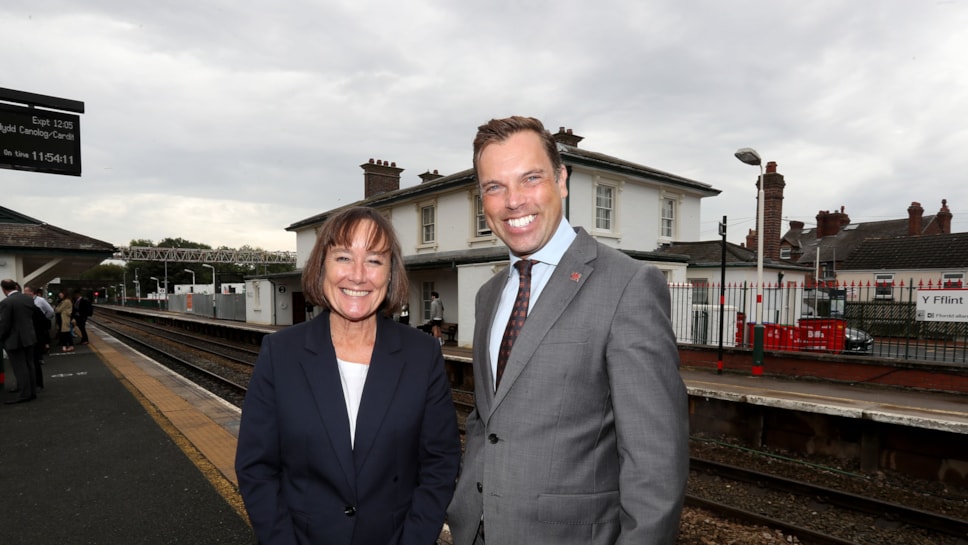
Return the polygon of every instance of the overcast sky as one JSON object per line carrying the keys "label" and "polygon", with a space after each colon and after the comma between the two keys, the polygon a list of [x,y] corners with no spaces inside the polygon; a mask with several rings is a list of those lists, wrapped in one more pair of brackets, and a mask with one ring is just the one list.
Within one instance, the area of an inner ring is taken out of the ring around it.
{"label": "overcast sky", "polygon": [[854,223],[905,217],[912,200],[934,215],[947,198],[954,231],[968,231],[968,0],[794,1],[651,0],[551,1],[244,1],[38,0],[0,4],[0,87],[83,101],[87,110],[81,117],[83,175],[79,177],[1,170],[2,206],[64,228],[118,245],[137,239],[183,238],[216,246],[295,250],[295,235],[284,229],[293,222],[363,198],[362,164],[371,158],[397,162],[404,186],[415,185],[427,169],[449,174],[471,167],[471,142],[477,126],[493,117],[536,115],[554,132],[561,125],[586,138],[580,146],[710,184],[723,192],[702,202],[702,240],[717,239],[716,223],[727,214],[730,241],[740,243],[754,224],[757,169],[733,158],[736,148],[753,147],[786,178],[783,218],[815,225],[817,211],[844,208]]}

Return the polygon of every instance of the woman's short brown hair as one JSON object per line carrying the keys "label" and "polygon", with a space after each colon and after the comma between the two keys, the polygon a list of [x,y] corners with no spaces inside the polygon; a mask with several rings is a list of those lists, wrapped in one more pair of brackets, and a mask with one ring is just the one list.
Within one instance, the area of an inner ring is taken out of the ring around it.
{"label": "woman's short brown hair", "polygon": [[330,308],[324,294],[323,283],[325,275],[325,261],[328,251],[335,247],[350,247],[355,230],[364,222],[370,221],[373,225],[367,245],[369,249],[379,251],[388,251],[390,255],[390,279],[386,298],[380,308],[388,317],[399,311],[408,300],[409,282],[403,261],[400,243],[390,222],[376,210],[366,207],[351,207],[330,217],[319,230],[316,241],[302,273],[302,286],[306,300],[315,306]]}

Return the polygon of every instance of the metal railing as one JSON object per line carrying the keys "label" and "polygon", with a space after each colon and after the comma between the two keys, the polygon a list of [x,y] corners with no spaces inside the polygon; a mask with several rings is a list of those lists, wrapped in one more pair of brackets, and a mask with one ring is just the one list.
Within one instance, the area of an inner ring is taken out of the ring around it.
{"label": "metal railing", "polygon": [[[920,289],[943,287],[912,284],[842,284],[827,282],[811,285],[792,283],[763,285],[763,311],[767,350],[846,352],[856,352],[878,357],[953,363],[968,363],[968,322],[925,321],[917,318],[917,297]],[[723,347],[751,348],[756,296],[756,283],[746,282],[735,284],[670,284],[673,326],[680,344],[719,346],[720,314],[723,320]],[[868,350],[864,341],[865,334],[873,338]],[[720,293],[724,302],[720,306]]]}

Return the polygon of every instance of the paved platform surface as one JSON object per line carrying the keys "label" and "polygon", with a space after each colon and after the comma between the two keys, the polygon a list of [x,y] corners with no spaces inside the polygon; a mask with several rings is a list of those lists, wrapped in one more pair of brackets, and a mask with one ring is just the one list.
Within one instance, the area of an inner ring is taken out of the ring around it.
{"label": "paved platform surface", "polygon": [[956,394],[834,383],[809,380],[744,375],[733,373],[718,375],[714,371],[682,369],[680,373],[690,395],[785,409],[863,419],[904,426],[963,434],[968,434],[968,396]]}
{"label": "paved platform surface", "polygon": [[[3,545],[78,544],[253,544],[257,542],[238,503],[231,477],[225,475],[225,464],[231,465],[235,442],[231,432],[233,411],[174,379],[150,362],[109,339],[100,339],[93,330],[92,343],[66,355],[55,351],[44,359],[45,388],[33,402],[0,406],[0,541]],[[4,400],[11,399],[12,379],[0,393]],[[210,416],[190,401],[193,394],[201,407],[211,404]]]}

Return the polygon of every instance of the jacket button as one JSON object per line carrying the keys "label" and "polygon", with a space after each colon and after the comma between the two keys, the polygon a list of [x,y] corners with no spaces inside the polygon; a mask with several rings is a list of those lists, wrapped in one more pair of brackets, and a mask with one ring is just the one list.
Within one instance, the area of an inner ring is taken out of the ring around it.
{"label": "jacket button", "polygon": [[356,513],[356,507],[351,505],[349,505],[344,508],[344,514],[349,517],[353,517]]}
{"label": "jacket button", "polygon": [[476,485],[477,491],[480,493],[484,492],[483,491],[483,486],[481,482],[477,482]]}
{"label": "jacket button", "polygon": [[498,442],[498,438],[497,435],[492,433],[488,437],[488,441],[493,444],[495,444]]}

